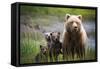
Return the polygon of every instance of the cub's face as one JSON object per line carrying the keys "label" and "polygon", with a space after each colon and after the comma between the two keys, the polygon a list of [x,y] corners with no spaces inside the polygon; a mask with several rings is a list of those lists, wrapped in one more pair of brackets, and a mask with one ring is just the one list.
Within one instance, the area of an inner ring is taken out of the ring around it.
{"label": "cub's face", "polygon": [[50,33],[45,33],[45,38],[47,42],[50,42],[51,41],[50,37]]}
{"label": "cub's face", "polygon": [[65,19],[65,27],[66,31],[71,32],[79,32],[81,28],[82,18],[82,16],[80,15],[72,15],[66,14]]}
{"label": "cub's face", "polygon": [[51,41],[55,42],[59,42],[60,38],[60,32],[54,32],[50,33],[50,35]]}
{"label": "cub's face", "polygon": [[47,47],[40,45],[40,52],[44,54],[48,53],[47,52]]}

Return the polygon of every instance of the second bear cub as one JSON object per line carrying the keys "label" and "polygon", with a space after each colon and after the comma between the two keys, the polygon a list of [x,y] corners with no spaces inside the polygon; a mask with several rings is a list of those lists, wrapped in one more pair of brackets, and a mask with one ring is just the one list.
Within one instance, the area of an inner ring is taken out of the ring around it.
{"label": "second bear cub", "polygon": [[50,61],[54,61],[52,60],[57,61],[58,61],[58,55],[63,52],[61,52],[62,44],[60,41],[60,32],[51,32],[50,35],[50,41],[51,39],[49,50]]}

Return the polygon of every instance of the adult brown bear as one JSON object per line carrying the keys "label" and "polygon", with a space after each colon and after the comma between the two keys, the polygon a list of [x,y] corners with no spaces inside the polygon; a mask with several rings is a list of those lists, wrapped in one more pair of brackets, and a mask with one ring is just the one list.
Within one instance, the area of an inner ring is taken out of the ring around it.
{"label": "adult brown bear", "polygon": [[63,53],[63,59],[67,59],[70,54],[74,60],[74,58],[76,54],[78,58],[84,58],[85,54],[85,44],[87,39],[87,35],[85,30],[82,24],[82,16],[80,15],[74,15],[66,14],[65,19],[64,28],[62,41]]}

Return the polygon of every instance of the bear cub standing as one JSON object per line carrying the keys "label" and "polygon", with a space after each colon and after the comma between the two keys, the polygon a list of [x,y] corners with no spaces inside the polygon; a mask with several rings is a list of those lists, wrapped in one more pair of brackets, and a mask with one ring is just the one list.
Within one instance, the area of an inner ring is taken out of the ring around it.
{"label": "bear cub standing", "polygon": [[47,40],[47,43],[49,51],[50,61],[58,61],[58,55],[62,53],[61,51],[62,47],[62,43],[60,41],[60,32],[51,32],[49,36],[48,34],[48,38],[45,38],[49,40],[48,42]]}

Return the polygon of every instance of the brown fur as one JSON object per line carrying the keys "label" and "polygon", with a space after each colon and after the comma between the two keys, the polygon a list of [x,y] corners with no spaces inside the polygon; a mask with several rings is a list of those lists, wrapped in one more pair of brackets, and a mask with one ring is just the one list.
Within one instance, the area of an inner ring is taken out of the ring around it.
{"label": "brown fur", "polygon": [[86,37],[87,39],[86,33],[82,25],[81,18],[83,17],[79,16],[71,15],[67,15],[66,18],[64,26],[63,39],[62,43],[63,49],[63,58],[65,59],[70,55],[72,55],[73,60],[76,53],[77,57],[82,58],[85,56],[85,45]]}
{"label": "brown fur", "polygon": [[60,32],[51,32],[50,35],[46,35],[46,39],[49,51],[50,61],[54,61],[52,60],[57,61],[58,61],[58,56],[61,52],[62,45],[60,41]]}

